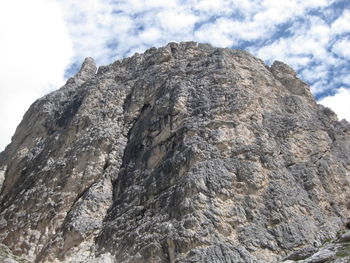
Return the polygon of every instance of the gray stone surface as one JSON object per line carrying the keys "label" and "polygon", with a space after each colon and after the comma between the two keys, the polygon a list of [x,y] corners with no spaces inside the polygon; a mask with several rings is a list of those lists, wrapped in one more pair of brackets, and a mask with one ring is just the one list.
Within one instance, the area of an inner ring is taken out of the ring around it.
{"label": "gray stone surface", "polygon": [[290,255],[285,259],[290,260],[292,260],[296,261],[305,259],[310,257],[317,252],[318,252],[317,248],[312,246],[309,246],[296,251]]}
{"label": "gray stone surface", "polygon": [[350,242],[350,231],[347,231],[347,232],[341,235],[339,239],[339,242]]}
{"label": "gray stone surface", "polygon": [[285,258],[284,263],[291,263],[295,262],[304,263],[317,263],[323,262],[342,263],[346,263],[350,262],[350,240],[348,240],[348,235],[349,231],[345,232],[342,230],[337,233],[337,238],[328,240],[323,244],[321,246],[313,247],[312,246],[303,248],[294,252]]}
{"label": "gray stone surface", "polygon": [[329,262],[337,258],[335,252],[327,249],[326,249],[318,252],[311,257],[306,261],[309,263],[320,263]]}
{"label": "gray stone surface", "polygon": [[3,260],[3,263],[17,263],[19,262],[15,260],[10,258],[7,258]]}
{"label": "gray stone surface", "polygon": [[[36,262],[228,262],[277,262],[298,250],[336,238],[336,233],[343,228],[350,217],[350,125],[347,121],[338,122],[336,115],[329,109],[317,104],[313,98],[307,85],[296,77],[295,71],[280,61],[269,67],[245,51],[214,48],[209,45],[187,42],[170,44],[159,49],[155,48],[97,69],[91,58],[86,59],[79,73],[67,81],[64,87],[36,101],[30,108],[17,129],[10,145],[0,155],[0,170],[4,170],[4,180],[0,198],[0,241],[10,247],[15,254],[25,255]],[[309,258],[331,259],[327,251],[318,248]]]}

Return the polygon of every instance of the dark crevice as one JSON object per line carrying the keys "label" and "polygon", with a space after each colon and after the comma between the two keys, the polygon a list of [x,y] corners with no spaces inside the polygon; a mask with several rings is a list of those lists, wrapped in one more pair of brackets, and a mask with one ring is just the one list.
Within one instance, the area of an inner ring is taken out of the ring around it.
{"label": "dark crevice", "polygon": [[350,229],[350,218],[347,223],[346,221],[345,227],[348,229]]}
{"label": "dark crevice", "polygon": [[67,217],[68,216],[70,212],[71,212],[75,205],[86,193],[92,186],[93,185],[101,178],[98,178],[97,180],[93,182],[89,185],[79,194],[78,195],[73,202],[70,208],[67,213]]}
{"label": "dark crevice", "polygon": [[82,103],[82,98],[77,98],[77,96],[76,95],[74,99],[65,109],[61,115],[56,121],[57,125],[62,128],[66,126],[69,122],[72,119],[79,109]]}
{"label": "dark crevice", "polygon": [[105,171],[111,164],[109,160],[107,159],[105,162],[104,166],[103,167],[103,171]]}

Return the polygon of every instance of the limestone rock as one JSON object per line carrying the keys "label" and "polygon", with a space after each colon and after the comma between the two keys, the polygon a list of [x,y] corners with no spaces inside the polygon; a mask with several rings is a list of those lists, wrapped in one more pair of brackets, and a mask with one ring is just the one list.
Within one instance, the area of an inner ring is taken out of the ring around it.
{"label": "limestone rock", "polygon": [[306,247],[297,251],[296,251],[290,255],[285,259],[289,260],[293,260],[295,261],[302,260],[308,258],[317,252],[318,252],[317,248],[312,246],[308,247]]}
{"label": "limestone rock", "polygon": [[303,95],[309,97],[310,101],[312,101],[312,97],[311,93],[307,84],[296,77],[296,72],[291,68],[287,65],[280,61],[276,61],[272,64],[271,69],[271,71],[277,80],[278,79],[292,94],[299,95]]}
{"label": "limestone rock", "polygon": [[3,263],[27,263],[31,262],[29,261],[25,258],[13,255],[10,249],[6,246],[2,244],[0,244],[0,262]]}
{"label": "limestone rock", "polygon": [[350,242],[350,231],[347,231],[347,232],[341,235],[339,239],[339,242]]}
{"label": "limestone rock", "polygon": [[324,244],[319,247],[310,247],[299,250],[289,255],[283,263],[292,263],[296,262],[301,263],[318,263],[325,262],[342,263],[346,263],[350,262],[350,242],[346,239],[347,233],[343,234],[339,234],[342,236],[337,239],[329,240]]}
{"label": "limestone rock", "polygon": [[[350,217],[350,125],[347,121],[338,122],[336,115],[329,109],[317,104],[313,98],[307,85],[299,79],[290,67],[281,62],[276,62],[270,67],[245,51],[215,48],[208,44],[186,43],[171,43],[161,48],[152,48],[147,51],[97,69],[92,59],[86,59],[80,71],[60,89],[38,100],[31,106],[18,127],[10,145],[0,155],[0,178],[4,177],[0,198],[0,242],[11,248],[14,254],[26,256],[35,262],[208,262],[279,262],[302,248],[313,247],[335,238],[338,231],[344,229]],[[336,250],[311,249],[304,260],[339,260]]]}
{"label": "limestone rock", "polygon": [[306,261],[309,263],[319,263],[328,262],[335,259],[336,257],[335,252],[330,250],[322,250],[312,256],[311,258]]}

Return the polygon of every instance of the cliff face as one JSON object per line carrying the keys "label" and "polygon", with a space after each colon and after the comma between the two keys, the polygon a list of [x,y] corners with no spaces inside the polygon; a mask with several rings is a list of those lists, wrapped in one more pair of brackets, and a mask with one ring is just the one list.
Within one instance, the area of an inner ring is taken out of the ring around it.
{"label": "cliff face", "polygon": [[[79,73],[72,78],[60,89],[36,101],[27,112],[13,137],[12,142],[0,156],[0,179],[4,177],[0,199],[0,241],[11,249],[14,254],[25,256],[37,262],[278,262],[298,250],[316,252],[328,239],[335,239],[338,232],[344,230],[350,217],[350,125],[345,121],[339,122],[333,112],[315,102],[307,85],[296,77],[296,73],[282,62],[275,62],[270,68],[260,60],[243,51],[214,48],[208,45],[187,42],[150,50],[96,70],[93,59],[86,59]],[[328,259],[334,259],[335,251]]]}

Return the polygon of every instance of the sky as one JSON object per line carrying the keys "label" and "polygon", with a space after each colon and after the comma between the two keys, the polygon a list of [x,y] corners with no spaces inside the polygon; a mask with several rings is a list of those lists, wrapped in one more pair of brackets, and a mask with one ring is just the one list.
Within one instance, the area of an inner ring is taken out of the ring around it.
{"label": "sky", "polygon": [[0,151],[5,148],[28,107],[38,98],[62,86],[68,78],[76,73],[85,57],[93,57],[99,66],[109,64],[118,59],[130,56],[136,52],[140,53],[151,47],[165,46],[168,42],[193,41],[209,43],[215,46],[243,49],[262,59],[269,65],[275,60],[280,60],[295,68],[299,77],[310,85],[313,94],[318,102],[330,108],[337,113],[339,119],[350,119],[350,0],[181,0],[12,0],[0,2]]}

